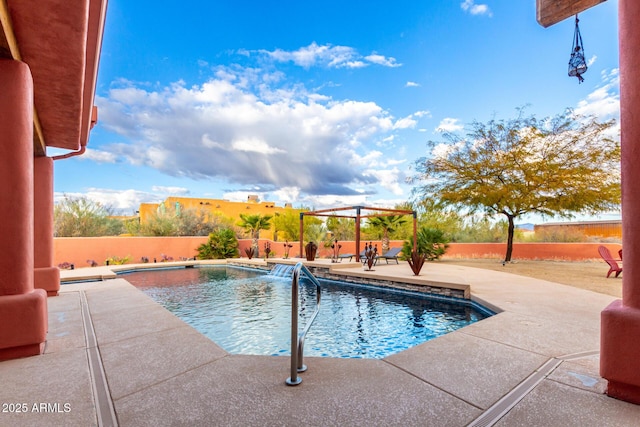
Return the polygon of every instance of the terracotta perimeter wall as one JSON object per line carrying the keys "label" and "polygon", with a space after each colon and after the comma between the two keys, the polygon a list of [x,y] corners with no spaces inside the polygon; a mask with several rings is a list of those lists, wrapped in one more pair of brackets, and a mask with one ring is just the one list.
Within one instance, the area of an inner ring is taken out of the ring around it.
{"label": "terracotta perimeter wall", "polygon": [[[54,265],[56,266],[64,262],[72,263],[77,268],[89,266],[87,260],[94,260],[100,265],[104,265],[107,258],[115,256],[120,258],[129,257],[131,263],[141,262],[141,257],[148,257],[151,263],[155,257],[159,263],[163,254],[178,260],[182,258],[193,258],[197,253],[197,247],[207,241],[207,236],[201,237],[132,237],[54,238]],[[590,259],[600,259],[597,251],[598,243],[514,243],[513,259],[585,260]],[[451,243],[444,258],[503,258],[506,251],[506,243]],[[260,239],[260,256],[264,255],[264,243],[269,242],[272,250],[279,258],[284,255],[285,242],[272,242],[265,239]],[[340,254],[356,253],[355,242],[340,242]],[[289,242],[292,246],[289,250],[289,257],[297,257],[299,253],[299,242]],[[241,256],[246,257],[244,249],[250,247],[251,240],[239,240]],[[319,257],[330,257],[333,249],[320,246]],[[605,244],[613,254],[617,254],[622,245],[616,244]],[[402,241],[391,241],[390,247],[402,247]],[[381,242],[373,240],[373,244],[381,248]]]}
{"label": "terracotta perimeter wall", "polygon": [[[513,248],[512,259],[551,260],[567,260],[565,261],[577,260],[600,259],[597,249],[600,245],[608,247],[611,253],[617,258],[618,251],[622,248],[622,244],[584,243],[515,243]],[[451,243],[444,258],[504,258],[506,251],[506,243]]]}

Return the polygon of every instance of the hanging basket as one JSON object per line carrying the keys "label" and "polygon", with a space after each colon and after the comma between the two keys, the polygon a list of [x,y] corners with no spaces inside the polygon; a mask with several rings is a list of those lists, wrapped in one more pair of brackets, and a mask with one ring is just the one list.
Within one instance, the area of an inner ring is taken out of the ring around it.
{"label": "hanging basket", "polygon": [[576,14],[572,51],[568,67],[568,75],[572,77],[577,77],[580,84],[585,80],[582,76],[588,69],[584,54],[584,48],[578,24],[579,20]]}

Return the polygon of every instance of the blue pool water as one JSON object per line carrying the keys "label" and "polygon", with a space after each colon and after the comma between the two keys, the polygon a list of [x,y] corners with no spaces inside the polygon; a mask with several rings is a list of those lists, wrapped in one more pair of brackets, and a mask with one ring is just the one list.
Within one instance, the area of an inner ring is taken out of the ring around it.
{"label": "blue pool water", "polygon": [[[176,315],[232,354],[269,355],[290,355],[291,279],[274,277],[261,272],[230,267],[210,267],[138,272],[127,274],[127,280]],[[371,287],[354,286],[322,281],[321,309],[306,338],[305,345],[305,356],[360,358],[383,358],[483,319],[489,315],[468,305],[430,300],[413,294],[381,291]],[[300,293],[300,329],[315,309],[315,286],[302,279]]]}

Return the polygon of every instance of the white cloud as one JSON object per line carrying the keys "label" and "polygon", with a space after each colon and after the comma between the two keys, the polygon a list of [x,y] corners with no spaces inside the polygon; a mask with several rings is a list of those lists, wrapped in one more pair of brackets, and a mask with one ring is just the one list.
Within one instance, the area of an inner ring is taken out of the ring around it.
{"label": "white cloud", "polygon": [[362,56],[354,48],[346,46],[334,46],[329,44],[319,45],[314,41],[311,44],[293,51],[289,51],[278,49],[272,51],[262,50],[256,51],[278,62],[291,62],[304,68],[309,68],[317,66],[322,66],[330,68],[361,68],[373,64],[381,65],[387,67],[398,67],[402,65],[396,62],[395,58],[381,55],[374,52],[366,56]]}
{"label": "white cloud", "polygon": [[367,66],[368,66],[368,64],[362,61],[356,60],[358,61],[348,61],[344,63],[344,67],[347,68],[363,68]]}
{"label": "white cloud", "polygon": [[464,0],[460,5],[462,10],[469,13],[473,15],[486,15],[492,18],[492,12],[487,4],[475,4],[475,0]]}
{"label": "white cloud", "polygon": [[264,154],[270,154],[281,153],[286,152],[280,148],[276,148],[269,146],[267,142],[258,138],[249,138],[247,139],[240,139],[232,141],[231,146],[233,150],[248,152],[252,152]]}
{"label": "white cloud", "polygon": [[214,141],[210,138],[208,133],[206,133],[202,135],[202,145],[207,148],[220,148],[220,149],[224,148],[222,144],[216,141]]}
{"label": "white cloud", "polygon": [[376,64],[381,65],[388,67],[398,67],[402,65],[397,63],[395,58],[391,57],[387,57],[377,54],[372,54],[364,57],[369,62]]}
{"label": "white cloud", "polygon": [[394,129],[401,129],[414,128],[417,124],[416,120],[411,117],[413,116],[407,116],[409,117],[402,118],[396,121],[393,126]]}
{"label": "white cloud", "polygon": [[459,141],[452,145],[450,144],[442,143],[435,146],[434,147],[431,152],[432,156],[436,158],[445,158],[451,153],[463,147],[464,145],[464,141]]}
{"label": "white cloud", "polygon": [[[123,136],[127,142],[102,146],[101,150],[117,160],[150,167],[168,175],[196,179],[219,179],[234,185],[256,185],[263,191],[275,192],[283,188],[295,188],[309,197],[320,194],[355,195],[360,187],[374,193],[380,190],[380,174],[366,173],[371,166],[358,162],[359,157],[365,156],[375,144],[390,136],[395,129],[415,128],[416,118],[429,115],[425,110],[397,119],[375,103],[350,100],[334,100],[289,81],[276,73],[236,67],[220,67],[206,83],[187,87],[183,81],[164,87],[152,88],[127,82],[124,88],[112,88],[107,97],[96,97],[101,113],[99,126]],[[395,160],[393,153],[385,154],[389,162]],[[396,191],[392,184],[384,184]]]}
{"label": "white cloud", "polygon": [[382,163],[378,160],[383,158],[383,153],[379,151],[375,150],[371,150],[364,155],[360,155],[354,152],[350,153],[352,159],[351,163],[355,165],[359,165],[364,166],[371,168],[380,167]]}
{"label": "white cloud", "polygon": [[444,118],[437,127],[435,131],[440,133],[445,132],[454,132],[462,130],[465,127],[459,123],[459,119],[455,118]]}
{"label": "white cloud", "polygon": [[398,168],[394,168],[390,169],[370,169],[365,171],[365,175],[373,176],[378,180],[380,185],[392,193],[398,196],[404,194],[404,192],[400,185],[400,182],[403,181],[403,176],[401,179],[401,174]]}
{"label": "white cloud", "polygon": [[85,197],[93,201],[98,202],[107,207],[113,209],[115,214],[126,215],[132,215],[138,210],[141,203],[156,203],[166,198],[166,195],[146,192],[132,189],[120,190],[97,188],[88,188],[84,193],[54,193],[54,202],[59,202],[65,197]]}
{"label": "white cloud", "polygon": [[596,62],[598,56],[594,55],[587,61],[587,66],[590,67]]}
{"label": "white cloud", "polygon": [[611,138],[620,138],[620,78],[618,68],[611,70],[603,70],[601,74],[602,84],[589,94],[587,95],[586,99],[579,101],[573,113],[583,116],[593,116],[602,121],[606,120],[615,119],[616,123],[607,131],[606,135]]}
{"label": "white cloud", "polygon": [[619,89],[620,81],[618,68],[610,71],[604,70],[601,76],[603,84],[587,95],[586,99],[579,101],[575,109],[575,113],[585,116],[595,116],[602,119],[618,118],[620,113],[620,102]]}
{"label": "white cloud", "polygon": [[406,82],[405,87],[420,87],[420,84],[417,83],[412,81],[407,81],[407,84]]}
{"label": "white cloud", "polygon": [[347,196],[331,195],[319,195],[311,196],[302,200],[303,204],[307,206],[311,206],[317,210],[321,209],[334,208],[337,206],[361,206],[367,204],[368,195],[364,193],[356,194]]}
{"label": "white cloud", "polygon": [[297,203],[300,199],[300,188],[296,187],[283,187],[273,192],[275,196],[277,196],[278,200],[287,203]]}
{"label": "white cloud", "polygon": [[109,152],[95,149],[86,148],[85,153],[78,158],[83,159],[92,160],[98,163],[116,163],[118,157],[113,153]]}

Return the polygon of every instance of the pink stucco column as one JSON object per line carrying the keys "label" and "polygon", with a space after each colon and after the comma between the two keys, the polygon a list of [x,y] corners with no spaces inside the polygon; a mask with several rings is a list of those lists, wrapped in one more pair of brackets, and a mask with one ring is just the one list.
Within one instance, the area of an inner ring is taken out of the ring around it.
{"label": "pink stucco column", "polygon": [[640,12],[640,3],[636,0],[619,0],[620,94],[620,107],[622,159],[621,165],[622,183],[623,261],[623,299],[612,303],[601,313],[601,347],[600,370],[602,377],[608,380],[607,395],[640,405],[640,190],[640,99],[640,26],[637,22]]}
{"label": "pink stucco column", "polygon": [[34,277],[34,287],[38,289],[44,289],[49,296],[57,296],[60,288],[60,276],[59,269],[55,267],[53,257],[54,249],[53,184],[53,159],[46,157],[36,157],[34,161]]}
{"label": "pink stucco column", "polygon": [[33,155],[33,84],[29,68],[25,63],[0,58],[0,166],[0,360],[39,354],[43,350],[47,329],[47,296],[44,290],[34,288]]}

